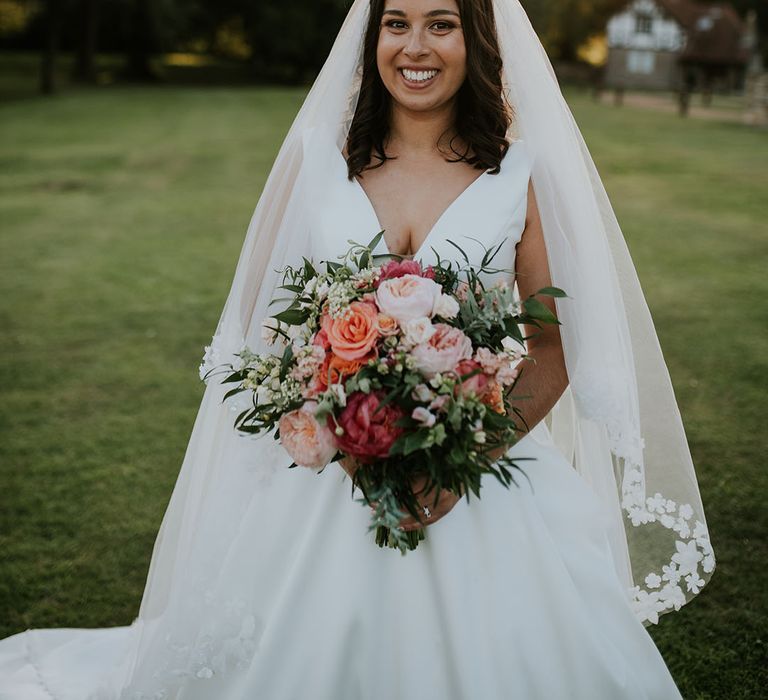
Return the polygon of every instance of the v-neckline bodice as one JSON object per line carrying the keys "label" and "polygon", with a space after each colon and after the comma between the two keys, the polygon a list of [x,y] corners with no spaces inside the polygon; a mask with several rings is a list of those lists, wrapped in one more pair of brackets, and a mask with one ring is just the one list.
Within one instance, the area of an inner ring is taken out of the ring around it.
{"label": "v-neckline bodice", "polygon": [[[441,213],[429,230],[419,246],[412,254],[399,256],[402,257],[408,257],[417,258],[426,247],[433,235],[450,213],[475,187],[488,174],[488,170],[485,170],[464,188],[447,206]],[[356,177],[353,177],[351,183],[359,193],[363,199],[369,214],[376,225],[379,232],[384,230],[371,200]],[[383,235],[380,242],[384,247],[389,255],[400,255],[392,253]],[[337,149],[336,151],[346,167],[346,160],[342,152]]]}

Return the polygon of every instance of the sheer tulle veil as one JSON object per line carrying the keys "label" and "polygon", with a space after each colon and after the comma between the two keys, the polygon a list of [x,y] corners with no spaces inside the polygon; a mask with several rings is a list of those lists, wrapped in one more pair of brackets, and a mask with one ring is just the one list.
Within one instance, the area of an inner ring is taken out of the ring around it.
{"label": "sheer tulle veil", "polygon": [[[532,178],[543,226],[553,283],[570,294],[557,302],[570,385],[546,419],[559,448],[600,497],[614,520],[609,534],[617,572],[640,619],[647,624],[680,607],[698,593],[712,574],[715,562],[688,444],[668,373],[649,311],[617,219],[583,138],[564,99],[546,54],[518,0],[494,0],[494,14],[504,67],[503,81],[516,114],[509,138],[523,138],[533,158]],[[291,462],[271,438],[242,438],[233,430],[233,407],[221,401],[226,390],[215,378],[207,384],[182,467],[156,542],[137,625],[137,644],[125,671],[126,698],[155,697],[143,689],[157,688],[158,676],[195,672],[195,654],[205,647],[223,670],[247,658],[253,644],[254,610],[275,603],[274,592],[259,589],[259,561],[250,562],[251,575],[243,575],[243,558],[248,556],[249,542],[269,531],[276,548],[289,546],[269,526],[276,510],[297,508],[288,494],[274,492],[273,475]],[[324,175],[305,166],[304,149],[317,128],[331,134],[331,147],[342,148],[357,102],[361,75],[362,43],[369,10],[368,0],[354,0],[328,58],[282,144],[249,225],[228,298],[211,345],[207,348],[201,372],[233,358],[243,346],[265,351],[260,329],[279,280],[278,270],[309,255],[309,227],[303,205],[303,183]]]}

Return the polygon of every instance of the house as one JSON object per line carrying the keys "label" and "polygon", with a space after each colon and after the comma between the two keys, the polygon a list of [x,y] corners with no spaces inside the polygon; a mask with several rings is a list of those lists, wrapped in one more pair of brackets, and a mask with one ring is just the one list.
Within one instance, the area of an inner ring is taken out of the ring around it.
{"label": "house", "polygon": [[623,10],[612,16],[607,25],[608,58],[604,70],[603,85],[610,88],[677,90],[741,90],[744,86],[745,75],[754,47],[745,24],[730,4],[724,3],[704,4],[689,0],[631,0]]}

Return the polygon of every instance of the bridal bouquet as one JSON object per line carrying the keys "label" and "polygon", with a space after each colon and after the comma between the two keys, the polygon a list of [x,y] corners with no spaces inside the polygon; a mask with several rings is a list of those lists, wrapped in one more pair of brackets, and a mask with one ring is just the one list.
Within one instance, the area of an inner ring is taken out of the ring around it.
{"label": "bridal bouquet", "polygon": [[421,521],[420,505],[411,487],[415,478],[427,479],[425,493],[447,489],[468,499],[470,491],[479,497],[482,474],[491,473],[506,487],[514,481],[512,470],[521,468],[509,457],[493,458],[490,453],[517,441],[519,412],[508,410],[508,395],[516,383],[525,348],[519,324],[559,323],[536,295],[566,296],[562,290],[549,286],[521,302],[515,300],[511,285],[503,281],[487,288],[481,278],[485,273],[514,273],[491,267],[500,247],[486,251],[480,266],[474,269],[458,245],[466,266],[441,260],[425,269],[416,261],[372,254],[383,232],[367,246],[354,244],[340,262],[326,261],[321,272],[306,258],[300,268],[285,267],[281,288],[291,295],[271,302],[288,304],[264,323],[263,340],[277,352],[255,353],[246,348],[238,353],[239,365],[226,365],[224,383],[236,384],[223,398],[249,391],[252,402],[235,420],[235,429],[252,435],[273,431],[294,464],[321,471],[329,463],[347,456],[358,461],[351,488],[359,487],[364,497],[358,501],[373,508],[372,523],[377,544],[397,548],[404,554],[425,538],[424,527],[408,532],[397,527],[405,511]]}

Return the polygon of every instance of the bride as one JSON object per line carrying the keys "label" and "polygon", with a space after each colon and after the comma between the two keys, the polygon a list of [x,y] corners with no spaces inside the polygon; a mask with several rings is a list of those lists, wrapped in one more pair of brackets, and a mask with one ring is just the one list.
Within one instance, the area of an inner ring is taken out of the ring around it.
{"label": "bride", "polygon": [[322,71],[280,149],[252,219],[220,322],[200,372],[230,360],[244,346],[265,351],[261,330],[283,266],[307,258],[333,260],[353,241],[366,242],[383,229],[376,253],[458,260],[457,242],[477,265],[484,246],[501,245],[499,267],[513,268],[520,298],[552,283],[569,294],[552,305],[562,323],[538,334],[528,327],[528,353],[537,360],[522,374],[519,405],[530,430],[510,450],[530,477],[507,489],[491,478],[484,480],[480,499],[465,500],[445,491],[425,522],[404,518],[402,528],[427,527],[428,538],[405,556],[373,544],[368,515],[348,489],[354,462],[321,470],[287,469],[291,461],[271,437],[243,438],[232,427],[238,408],[217,381],[208,381],[179,476],[157,538],[139,614],[129,627],[29,630],[0,641],[0,699],[5,700],[72,698],[97,700],[244,699],[284,700],[551,699],[680,698],[678,689],[644,626],[685,604],[706,585],[715,563],[685,435],[654,327],[612,207],[538,39],[517,0],[355,0]]}

